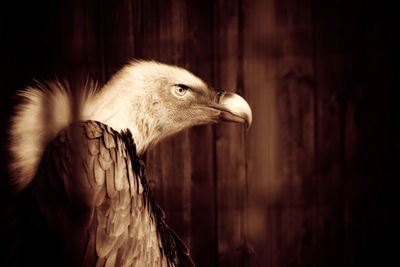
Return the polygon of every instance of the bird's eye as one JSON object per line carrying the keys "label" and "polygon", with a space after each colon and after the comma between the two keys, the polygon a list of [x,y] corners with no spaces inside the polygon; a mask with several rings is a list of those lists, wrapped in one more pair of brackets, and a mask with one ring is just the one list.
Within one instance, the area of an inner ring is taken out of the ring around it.
{"label": "bird's eye", "polygon": [[182,97],[186,94],[188,90],[188,86],[181,84],[177,84],[173,86],[172,92],[174,95],[174,96],[178,97]]}

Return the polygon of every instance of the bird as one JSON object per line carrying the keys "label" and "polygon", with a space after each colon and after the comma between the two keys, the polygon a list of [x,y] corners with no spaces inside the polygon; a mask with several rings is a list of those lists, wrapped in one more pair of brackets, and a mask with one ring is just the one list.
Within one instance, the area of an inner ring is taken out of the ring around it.
{"label": "bird", "polygon": [[185,263],[194,266],[189,249],[175,232],[166,224],[164,212],[156,202],[146,176],[145,165],[141,159],[145,152],[164,139],[194,125],[201,125],[223,121],[242,123],[249,127],[252,122],[252,112],[247,100],[235,93],[215,90],[191,72],[183,68],[150,60],[132,60],[115,73],[103,87],[88,79],[79,86],[63,80],[50,81],[25,88],[18,95],[20,100],[11,119],[10,136],[10,171],[15,192],[24,199],[21,215],[24,224],[20,245],[23,258],[17,261],[20,265],[36,263],[46,266],[180,266]]}

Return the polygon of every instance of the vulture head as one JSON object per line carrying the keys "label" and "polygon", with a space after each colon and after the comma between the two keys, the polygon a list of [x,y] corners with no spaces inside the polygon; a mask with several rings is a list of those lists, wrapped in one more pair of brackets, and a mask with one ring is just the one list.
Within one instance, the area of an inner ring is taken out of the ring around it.
{"label": "vulture head", "polygon": [[142,153],[150,146],[164,138],[191,126],[226,121],[244,123],[249,127],[252,121],[252,114],[248,103],[239,95],[227,92],[218,92],[209,87],[199,78],[185,69],[152,61],[136,61],[124,67],[116,74],[92,100],[92,104],[85,106],[87,118],[97,120],[109,125],[116,130],[130,129],[134,137],[138,153]]}

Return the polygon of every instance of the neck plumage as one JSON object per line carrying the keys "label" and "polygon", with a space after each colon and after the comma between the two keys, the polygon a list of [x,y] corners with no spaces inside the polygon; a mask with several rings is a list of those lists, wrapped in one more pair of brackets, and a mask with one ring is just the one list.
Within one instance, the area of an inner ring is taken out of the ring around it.
{"label": "neck plumage", "polygon": [[122,75],[118,75],[102,88],[101,91],[89,99],[87,103],[83,105],[82,120],[96,120],[108,125],[117,131],[128,129],[132,132],[133,138],[137,148],[137,154],[141,154],[158,139],[157,137],[156,120],[151,116],[145,94],[142,88],[135,86],[135,83],[127,79]]}
{"label": "neck plumage", "polygon": [[119,71],[98,93],[96,84],[88,83],[83,86],[78,95],[71,95],[70,88],[75,85],[58,81],[39,84],[35,87],[29,87],[20,93],[20,97],[24,100],[16,107],[10,128],[10,144],[9,148],[12,158],[9,168],[12,173],[14,184],[17,190],[23,190],[33,179],[47,144],[53,140],[61,130],[77,120],[96,120],[108,125],[118,131],[129,129],[132,133],[134,141],[137,147],[137,154],[142,154],[150,146],[158,141],[163,137],[162,132],[159,128],[160,119],[149,111],[152,101],[151,96],[146,96],[146,88],[147,84],[143,84],[143,80],[133,79],[142,75],[135,75],[130,67],[126,67]]}

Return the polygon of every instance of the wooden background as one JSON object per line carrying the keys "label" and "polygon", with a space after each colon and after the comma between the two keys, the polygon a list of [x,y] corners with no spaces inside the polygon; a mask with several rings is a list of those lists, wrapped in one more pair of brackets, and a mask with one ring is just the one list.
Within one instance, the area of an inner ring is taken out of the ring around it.
{"label": "wooden background", "polygon": [[0,43],[1,131],[1,207],[5,210],[10,196],[5,168],[8,157],[5,151],[7,126],[16,90],[32,83],[33,79],[41,80],[83,72],[103,82],[131,58],[154,59],[188,68],[216,88],[237,92],[247,99],[253,111],[253,125],[248,132],[240,125],[224,123],[216,126],[196,127],[164,141],[146,155],[149,176],[158,200],[166,212],[168,222],[190,246],[195,262],[200,266],[395,266],[398,262],[399,219],[397,203],[399,199],[399,119],[395,115],[399,100],[398,73],[395,69],[398,46],[394,39],[398,34],[395,5],[388,1],[331,0],[327,1],[305,0],[237,0],[227,1],[141,0],[137,1],[75,0],[39,0],[27,2],[2,1],[0,5]]}

